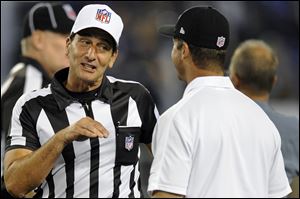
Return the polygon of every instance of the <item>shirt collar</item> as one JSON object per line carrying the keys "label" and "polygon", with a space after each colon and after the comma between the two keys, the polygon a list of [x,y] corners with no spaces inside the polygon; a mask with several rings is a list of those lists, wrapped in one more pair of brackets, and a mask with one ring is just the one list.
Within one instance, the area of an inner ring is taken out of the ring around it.
{"label": "shirt collar", "polygon": [[36,60],[32,58],[23,56],[22,55],[21,60],[22,62],[26,64],[24,65],[30,65],[37,69],[38,70],[42,73],[45,79],[48,83],[51,82],[50,78],[49,76],[40,63]]}
{"label": "shirt collar", "polygon": [[[68,76],[69,68],[65,68],[55,73],[55,74],[51,84],[51,90],[60,110],[62,110],[72,103],[77,102],[79,102],[79,100],[75,98],[72,97],[65,89],[63,83],[64,82],[66,81]],[[110,83],[106,76],[104,74],[100,89],[98,89],[98,93],[95,97],[95,99],[98,99],[106,103],[111,103],[112,99],[112,88]]]}
{"label": "shirt collar", "polygon": [[202,77],[198,77],[192,80],[187,86],[184,92],[184,95],[182,96],[185,96],[193,90],[199,88],[206,87],[210,87],[229,88],[234,88],[234,87],[229,77],[221,76],[204,76]]}

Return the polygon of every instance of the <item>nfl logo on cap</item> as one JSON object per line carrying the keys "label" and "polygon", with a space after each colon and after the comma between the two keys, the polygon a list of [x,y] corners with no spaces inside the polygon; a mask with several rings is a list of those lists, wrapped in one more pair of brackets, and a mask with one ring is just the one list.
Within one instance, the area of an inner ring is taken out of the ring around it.
{"label": "nfl logo on cap", "polygon": [[78,14],[72,29],[71,32],[75,34],[84,29],[91,28],[97,28],[105,31],[111,35],[114,39],[118,47],[120,37],[123,29],[123,23],[121,17],[116,13],[108,6],[103,4],[91,4],[83,7]]}
{"label": "nfl logo on cap", "polygon": [[222,37],[218,37],[216,45],[220,48],[224,46],[225,42],[225,37],[221,36]]}
{"label": "nfl logo on cap", "polygon": [[96,15],[96,20],[97,20],[104,23],[109,23],[110,21],[111,15],[110,11],[109,13],[106,9],[98,9]]}
{"label": "nfl logo on cap", "polygon": [[125,138],[125,149],[129,150],[128,151],[132,150],[134,141],[134,137],[132,136],[128,136],[126,137]]}

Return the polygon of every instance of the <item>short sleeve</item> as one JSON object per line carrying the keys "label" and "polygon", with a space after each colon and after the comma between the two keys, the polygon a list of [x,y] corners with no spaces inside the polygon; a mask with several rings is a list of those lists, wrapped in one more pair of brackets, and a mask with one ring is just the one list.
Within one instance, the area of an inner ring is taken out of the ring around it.
{"label": "short sleeve", "polygon": [[186,195],[192,163],[192,144],[189,133],[190,131],[184,125],[179,122],[175,120],[170,121],[168,118],[160,118],[155,128],[153,136],[153,141],[152,145],[154,158],[151,169],[149,181],[148,191],[151,192],[155,190],[159,190],[163,191],[182,195]]}
{"label": "short sleeve", "polygon": [[152,142],[152,138],[153,130],[157,121],[157,119],[159,116],[159,114],[156,106],[149,92],[145,90],[141,98],[139,106],[140,118],[141,116],[142,123],[141,130],[142,128],[142,133],[141,140],[140,138],[141,143],[148,144]]}
{"label": "short sleeve", "polygon": [[279,145],[276,150],[274,161],[272,167],[270,171],[269,186],[269,194],[268,192],[269,197],[283,197],[288,195],[291,191],[291,190],[286,173],[285,171],[283,158],[282,153],[280,149],[280,145]]}
{"label": "short sleeve", "polygon": [[26,101],[24,95],[17,101],[17,102],[13,109],[10,127],[8,134],[6,147],[6,151],[17,148],[27,148],[33,150],[34,150],[40,147],[40,143],[35,129],[35,122],[32,117],[32,112],[30,109],[30,101]]}

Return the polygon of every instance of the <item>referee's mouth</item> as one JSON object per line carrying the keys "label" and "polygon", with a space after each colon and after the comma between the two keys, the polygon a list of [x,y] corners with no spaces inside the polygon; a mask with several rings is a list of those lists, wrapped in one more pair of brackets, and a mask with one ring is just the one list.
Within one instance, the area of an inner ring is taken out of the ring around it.
{"label": "referee's mouth", "polygon": [[90,72],[94,72],[95,71],[97,67],[91,64],[85,63],[81,63],[82,68],[86,71]]}

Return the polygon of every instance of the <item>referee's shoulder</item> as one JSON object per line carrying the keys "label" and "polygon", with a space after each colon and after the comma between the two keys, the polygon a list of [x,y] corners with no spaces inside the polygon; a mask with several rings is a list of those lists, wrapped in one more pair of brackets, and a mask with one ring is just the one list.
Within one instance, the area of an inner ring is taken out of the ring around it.
{"label": "referee's shoulder", "polygon": [[113,86],[113,88],[121,90],[122,92],[126,92],[130,94],[141,95],[150,95],[150,93],[148,89],[141,83],[136,81],[120,79],[111,76],[107,76],[107,77],[109,81]]}
{"label": "referee's shoulder", "polygon": [[33,100],[41,96],[42,97],[52,94],[50,88],[50,83],[49,85],[43,88],[38,89],[25,93],[20,97],[16,103],[17,104],[20,106],[22,106],[27,102],[31,100]]}

